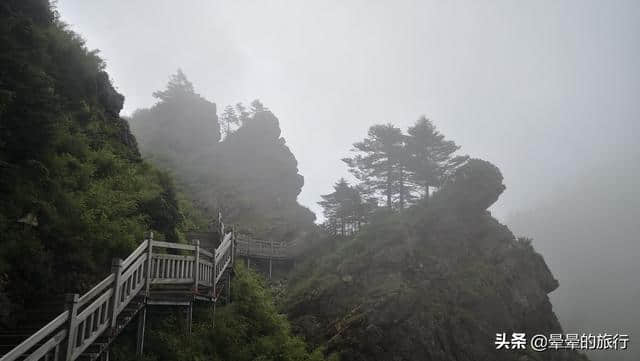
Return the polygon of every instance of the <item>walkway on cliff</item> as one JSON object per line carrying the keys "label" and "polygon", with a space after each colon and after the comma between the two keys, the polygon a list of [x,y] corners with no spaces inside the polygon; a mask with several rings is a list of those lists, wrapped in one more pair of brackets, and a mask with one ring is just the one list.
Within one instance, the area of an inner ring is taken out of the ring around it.
{"label": "walkway on cliff", "polygon": [[[142,355],[147,307],[156,305],[180,307],[188,307],[189,322],[194,301],[215,303],[225,287],[228,296],[231,272],[236,250],[235,232],[226,233],[222,224],[220,234],[224,235],[216,248],[211,250],[201,247],[197,240],[193,245],[156,241],[151,238],[142,242],[125,260],[115,258],[112,263],[112,273],[83,295],[68,294],[66,310],[40,329],[14,347],[7,350],[7,342],[3,342],[6,353],[1,357],[0,361],[29,360],[64,361],[81,360],[108,360],[108,350],[111,343],[134,318],[138,320],[137,354]],[[13,338],[20,336],[17,331]]]}
{"label": "walkway on cliff", "polygon": [[[137,344],[136,352],[139,357],[143,351],[147,308],[152,306],[187,307],[188,324],[190,328],[193,303],[197,301],[215,304],[224,289],[228,298],[232,270],[236,255],[245,257],[248,263],[250,258],[268,259],[269,263],[269,277],[271,273],[271,260],[291,260],[293,243],[254,240],[237,234],[234,230],[226,230],[220,218],[218,232],[193,232],[189,238],[202,238],[203,242],[196,240],[191,244],[172,243],[153,240],[152,236],[143,242],[125,260],[113,259],[111,274],[83,295],[67,294],[66,310],[22,341],[20,330],[0,336],[0,353],[5,352],[0,361],[10,361],[19,360],[32,361],[108,360],[110,345],[134,318],[138,321]],[[21,340],[19,344],[8,344],[7,340]]]}

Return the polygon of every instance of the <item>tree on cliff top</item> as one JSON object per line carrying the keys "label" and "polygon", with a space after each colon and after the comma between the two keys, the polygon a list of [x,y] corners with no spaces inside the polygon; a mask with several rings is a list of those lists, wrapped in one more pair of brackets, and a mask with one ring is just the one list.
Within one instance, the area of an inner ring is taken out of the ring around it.
{"label": "tree on cliff top", "polygon": [[161,101],[169,101],[183,97],[186,97],[195,95],[195,91],[192,83],[188,80],[186,76],[181,69],[178,69],[176,74],[172,75],[165,91],[157,91],[153,93],[153,96]]}
{"label": "tree on cliff top", "polygon": [[232,132],[234,128],[240,124],[240,119],[233,106],[226,106],[223,113],[220,117],[221,124],[223,125],[223,131],[226,137]]}
{"label": "tree on cliff top", "polygon": [[445,136],[438,131],[430,120],[423,116],[415,123],[415,125],[409,128],[406,143],[408,157],[408,167],[410,171],[410,179],[417,186],[422,188],[425,200],[429,198],[429,191],[430,187],[440,187],[446,176],[462,164],[468,160],[468,156],[452,156],[460,147],[453,141],[445,139]]}
{"label": "tree on cliff top", "polygon": [[404,146],[405,137],[400,129],[391,124],[375,125],[369,128],[368,135],[363,141],[354,143],[352,151],[356,153],[353,157],[342,159],[349,167],[351,172],[362,184],[367,191],[381,195],[386,199],[386,207],[392,209],[395,198],[399,199],[399,207],[403,208],[406,199],[410,197],[411,187],[406,181],[406,156]]}
{"label": "tree on cliff top", "polygon": [[352,151],[356,153],[353,157],[343,159],[357,179],[361,181],[362,187],[370,193],[386,198],[386,205],[388,209],[396,208],[402,210],[421,194],[428,200],[430,187],[440,187],[446,177],[468,160],[468,156],[454,156],[460,147],[452,141],[445,139],[444,135],[437,131],[432,122],[423,116],[413,126],[408,129],[408,134],[404,134],[402,130],[391,124],[381,125],[375,125],[369,128],[368,135],[363,141],[355,143]]}
{"label": "tree on cliff top", "polygon": [[281,239],[301,225],[309,226],[313,224],[314,216],[309,210],[299,205],[296,200],[303,184],[303,177],[298,173],[297,162],[281,135],[278,119],[258,100],[252,102],[249,110],[241,103],[227,107],[221,117],[226,135],[220,143],[220,127],[215,112],[216,105],[197,95],[181,71],[172,76],[166,90],[154,93],[161,100],[151,108],[136,111],[132,119],[132,125],[144,153],[154,161],[173,171],[191,196],[210,217],[215,217],[218,211],[222,211],[227,222],[241,223],[246,231],[253,231],[257,236]]}
{"label": "tree on cliff top", "polygon": [[254,102],[252,115],[246,119],[238,129],[227,137],[220,145],[220,167],[224,172],[224,183],[228,183],[228,191],[239,195],[233,198],[233,219],[241,220],[245,223],[256,220],[255,224],[262,223],[257,228],[261,229],[260,233],[273,235],[275,237],[283,237],[288,231],[302,224],[311,225],[315,217],[310,211],[297,203],[297,198],[304,183],[304,178],[298,173],[297,160],[286,144],[285,139],[281,137],[279,121],[271,111],[257,109]]}
{"label": "tree on cliff top", "polygon": [[220,140],[220,126],[216,112],[216,104],[207,100],[195,92],[193,85],[182,71],[178,70],[176,74],[172,75],[165,90],[153,92],[153,96],[159,100],[154,106],[148,109],[136,110],[131,119],[131,124],[143,150],[152,150],[153,160],[168,168],[181,172],[185,172],[202,166],[202,159],[209,156]]}

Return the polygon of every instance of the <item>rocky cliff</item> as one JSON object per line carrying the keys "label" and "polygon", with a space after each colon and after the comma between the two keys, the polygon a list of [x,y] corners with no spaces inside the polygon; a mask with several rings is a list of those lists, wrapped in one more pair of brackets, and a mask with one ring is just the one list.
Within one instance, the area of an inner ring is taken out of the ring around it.
{"label": "rocky cliff", "polygon": [[[314,343],[327,346],[328,352],[340,353],[342,360],[456,360],[460,361],[543,360],[587,360],[574,351],[533,352],[528,344],[525,350],[495,349],[496,333],[524,332],[528,338],[535,334],[561,333],[562,329],[553,311],[547,294],[559,287],[541,255],[536,253],[527,239],[516,239],[509,229],[494,219],[486,209],[497,197],[485,197],[492,200],[482,207],[461,207],[465,201],[455,197],[466,192],[455,192],[454,186],[435,195],[428,204],[418,205],[400,215],[381,211],[354,239],[341,239],[323,243],[314,251],[315,257],[300,267],[290,286],[285,308],[298,330]],[[491,187],[492,192],[500,194],[505,187]]]}

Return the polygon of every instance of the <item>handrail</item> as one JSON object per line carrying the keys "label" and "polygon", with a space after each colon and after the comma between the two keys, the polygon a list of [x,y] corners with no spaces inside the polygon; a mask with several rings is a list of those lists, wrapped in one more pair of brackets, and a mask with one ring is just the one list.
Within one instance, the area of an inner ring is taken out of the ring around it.
{"label": "handrail", "polygon": [[152,241],[153,246],[156,247],[166,248],[173,249],[177,249],[193,251],[195,250],[195,246],[191,245],[184,244],[178,243],[174,243],[159,241]]}
{"label": "handrail", "polygon": [[250,257],[260,257],[278,259],[288,259],[293,258],[294,254],[293,252],[297,246],[295,241],[291,242],[279,241],[270,241],[251,239],[239,237],[236,241],[238,255]]}
{"label": "handrail", "polygon": [[[143,241],[125,260],[114,260],[111,274],[105,278],[83,295],[70,295],[67,305],[68,309],[3,356],[0,361],[12,361],[24,358],[33,361],[43,359],[48,359],[72,361],[78,357],[99,337],[107,331],[115,327],[117,317],[139,293],[148,296],[149,284],[193,284],[194,288],[184,292],[198,292],[198,286],[210,287],[211,301],[215,301],[216,294],[215,289],[223,274],[233,261],[236,241],[233,233],[226,233],[219,247],[212,252],[201,248],[197,245],[191,245],[150,240]],[[162,248],[186,251],[188,254],[179,255],[160,253],[153,250]]]}
{"label": "handrail", "polygon": [[147,249],[149,240],[145,240],[144,242],[140,244],[138,248],[131,253],[123,262],[123,268],[126,268],[136,259]]}
{"label": "handrail", "polygon": [[231,234],[228,234],[220,245],[216,250],[216,262],[218,262],[218,259],[222,257],[225,252],[231,247],[231,241],[232,243],[231,237],[232,239]]}
{"label": "handrail", "polygon": [[213,254],[205,249],[203,248],[200,249],[200,254],[204,255],[208,257],[213,257]]}
{"label": "handrail", "polygon": [[92,289],[79,298],[78,302],[81,306],[82,305],[102,292],[105,288],[109,287],[115,278],[114,274],[112,274],[108,276],[102,281]]}

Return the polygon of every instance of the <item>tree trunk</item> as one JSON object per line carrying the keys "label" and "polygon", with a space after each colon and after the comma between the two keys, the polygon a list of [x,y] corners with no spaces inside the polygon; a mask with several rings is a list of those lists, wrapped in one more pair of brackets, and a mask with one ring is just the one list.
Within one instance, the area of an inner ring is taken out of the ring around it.
{"label": "tree trunk", "polygon": [[426,183],[425,186],[425,194],[424,198],[425,200],[425,204],[427,204],[429,203],[430,191],[429,189],[430,187],[429,183]]}

